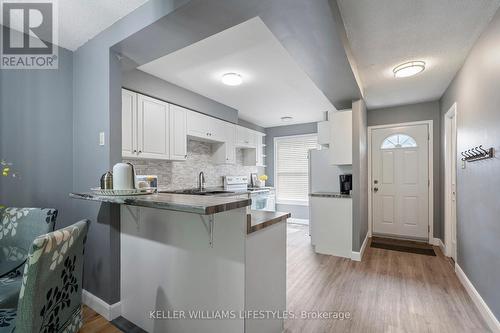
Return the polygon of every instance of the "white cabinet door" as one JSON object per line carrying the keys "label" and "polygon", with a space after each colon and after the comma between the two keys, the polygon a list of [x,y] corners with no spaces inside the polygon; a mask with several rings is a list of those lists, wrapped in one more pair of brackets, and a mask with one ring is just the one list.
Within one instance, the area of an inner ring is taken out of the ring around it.
{"label": "white cabinet door", "polygon": [[137,94],[133,92],[126,90],[122,89],[122,156],[126,158],[132,158],[137,157]]}
{"label": "white cabinet door", "polygon": [[170,160],[186,160],[187,156],[187,112],[190,112],[186,109],[172,104],[170,106]]}
{"label": "white cabinet door", "polygon": [[342,257],[350,258],[352,253],[352,199],[347,198],[310,197],[309,203],[311,216],[310,219],[312,234],[312,242],[315,246],[315,252],[323,254],[332,255]]}
{"label": "white cabinet door", "polygon": [[331,133],[330,152],[331,164],[336,165],[352,165],[352,110],[346,111],[331,112],[331,119],[329,120],[331,127]]}
{"label": "white cabinet door", "polygon": [[318,129],[318,144],[323,145],[329,145],[330,143],[331,137],[330,132],[331,134],[331,129],[330,122],[328,121],[322,121],[317,123]]}
{"label": "white cabinet door", "polygon": [[138,158],[160,159],[164,159],[168,160],[170,158],[169,131],[169,104],[159,100],[142,95],[138,95]]}
{"label": "white cabinet door", "polygon": [[214,118],[192,111],[188,111],[187,120],[187,134],[190,136],[201,139],[204,141],[222,142],[223,133],[221,133],[221,127],[220,123],[224,123],[224,122]]}
{"label": "white cabinet door", "polygon": [[217,133],[222,133],[222,138],[220,138],[224,143],[215,143],[213,146],[213,159],[216,164],[232,164],[236,163],[236,155],[234,141],[235,143],[235,125],[226,122],[222,122],[221,127]]}
{"label": "white cabinet door", "polygon": [[236,135],[236,145],[237,147],[246,148],[255,148],[257,143],[257,136],[255,132],[251,130],[241,126],[237,126]]}

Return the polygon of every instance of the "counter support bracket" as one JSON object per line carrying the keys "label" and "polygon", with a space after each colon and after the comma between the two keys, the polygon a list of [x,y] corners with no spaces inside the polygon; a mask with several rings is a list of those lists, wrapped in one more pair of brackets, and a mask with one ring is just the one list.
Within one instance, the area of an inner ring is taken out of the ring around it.
{"label": "counter support bracket", "polygon": [[214,229],[215,223],[214,214],[210,214],[212,215],[208,215],[208,220],[209,221],[205,222],[204,216],[201,216],[202,221],[205,226],[206,227],[209,234],[209,242],[210,248],[213,248],[214,236]]}

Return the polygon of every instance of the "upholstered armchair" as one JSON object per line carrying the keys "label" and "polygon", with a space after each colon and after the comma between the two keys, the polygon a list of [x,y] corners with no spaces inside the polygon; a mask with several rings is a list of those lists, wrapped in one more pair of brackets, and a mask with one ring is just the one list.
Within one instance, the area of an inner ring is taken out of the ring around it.
{"label": "upholstered armchair", "polygon": [[46,234],[54,230],[56,220],[58,212],[56,209],[24,208],[2,208],[0,211],[0,267],[5,268],[12,269],[7,275],[0,271],[0,308],[16,308],[20,289],[24,262],[28,255],[28,251],[34,239],[40,235]]}
{"label": "upholstered armchair", "polygon": [[82,295],[82,280],[85,242],[89,224],[89,220],[83,220],[65,228],[36,238],[30,248],[22,279],[22,284],[17,309],[0,309],[0,333],[32,333],[36,332],[53,333],[71,333],[78,332],[82,325],[81,299]]}

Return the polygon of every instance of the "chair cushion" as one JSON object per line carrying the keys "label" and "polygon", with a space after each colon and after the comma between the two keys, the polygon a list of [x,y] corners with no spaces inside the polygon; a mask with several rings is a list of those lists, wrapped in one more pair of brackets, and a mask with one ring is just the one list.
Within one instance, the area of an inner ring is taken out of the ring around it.
{"label": "chair cushion", "polygon": [[0,309],[0,333],[11,333],[15,331],[16,313],[16,309],[12,308],[13,309]]}
{"label": "chair cushion", "polygon": [[13,308],[17,308],[17,305],[19,297],[19,293],[21,288],[22,282],[22,275],[18,270],[17,272],[13,272],[8,275],[4,277],[0,278],[0,309]]}

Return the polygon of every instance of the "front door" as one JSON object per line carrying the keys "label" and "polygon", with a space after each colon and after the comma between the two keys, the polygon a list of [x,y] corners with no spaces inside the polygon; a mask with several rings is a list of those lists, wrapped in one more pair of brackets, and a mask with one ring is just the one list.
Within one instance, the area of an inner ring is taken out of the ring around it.
{"label": "front door", "polygon": [[418,125],[376,129],[372,130],[372,198],[373,234],[415,239],[428,240],[429,210],[429,150],[428,146],[429,138],[428,124]]}

